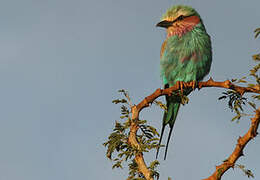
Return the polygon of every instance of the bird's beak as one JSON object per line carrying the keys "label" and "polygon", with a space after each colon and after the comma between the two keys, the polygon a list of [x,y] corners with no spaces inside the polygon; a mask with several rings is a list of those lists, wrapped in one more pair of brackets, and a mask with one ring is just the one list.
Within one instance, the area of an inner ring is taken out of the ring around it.
{"label": "bird's beak", "polygon": [[162,21],[157,24],[156,23],[156,27],[161,27],[166,28],[170,27],[173,23],[173,21],[170,21],[164,20]]}

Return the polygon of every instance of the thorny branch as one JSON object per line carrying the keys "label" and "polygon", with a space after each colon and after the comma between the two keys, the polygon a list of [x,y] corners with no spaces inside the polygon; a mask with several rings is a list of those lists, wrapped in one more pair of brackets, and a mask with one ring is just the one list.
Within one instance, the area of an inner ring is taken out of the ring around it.
{"label": "thorny branch", "polygon": [[[200,89],[206,87],[216,87],[230,89],[235,91],[242,95],[245,93],[255,93],[260,94],[260,86],[258,85],[253,86],[255,87],[244,87],[238,86],[232,83],[228,80],[221,82],[214,81],[211,77],[208,81],[204,82],[198,82],[197,84],[197,88]],[[157,98],[164,95],[171,95],[172,93],[173,92],[180,89],[181,88],[179,84],[177,82],[177,84],[169,88],[165,89],[157,89],[154,93],[147,97],[137,105],[137,110],[138,108],[139,112],[144,108],[147,107]],[[188,88],[188,87],[192,88],[193,86],[193,82],[186,82],[188,83],[183,82],[184,88]]]}
{"label": "thorny branch", "polygon": [[[259,124],[260,118],[260,108],[256,110],[256,114],[254,118],[252,118],[252,122],[251,126],[249,130],[243,137],[239,137],[238,142],[234,151],[230,156],[227,161],[225,161],[222,165],[218,166],[212,176],[204,180],[220,180],[221,176],[231,167],[234,167],[235,162],[239,157],[243,155],[242,151],[246,145],[251,139],[257,135],[257,129]],[[181,89],[180,84],[178,83],[170,88],[164,89],[158,89],[153,93],[145,98],[137,105],[131,106],[132,116],[132,121],[130,129],[130,133],[128,143],[134,147],[141,148],[136,138],[136,134],[138,129],[139,129],[138,125],[135,120],[139,120],[139,114],[142,110],[142,109],[147,107],[157,98],[164,95],[171,95],[175,91]],[[216,87],[230,89],[235,91],[242,95],[245,93],[255,93],[260,94],[260,86],[258,85],[251,87],[244,87],[238,86],[232,83],[228,80],[221,82],[214,81],[211,77],[208,81],[204,82],[198,82],[196,88],[200,89],[206,87]],[[148,169],[143,157],[143,153],[139,153],[135,155],[135,160],[138,166],[139,171],[142,173],[147,180],[151,180],[155,179],[151,176],[151,171]],[[183,88],[193,88],[195,83],[191,82],[187,83],[183,82]]]}
{"label": "thorny branch", "polygon": [[243,150],[249,141],[254,138],[258,134],[257,131],[260,120],[260,106],[256,111],[254,118],[251,118],[251,125],[248,131],[243,137],[239,137],[235,148],[231,155],[229,156],[227,160],[224,161],[221,165],[217,166],[216,165],[216,170],[211,176],[203,180],[220,180],[222,176],[226,171],[232,167],[233,169],[235,165],[235,163],[239,157],[243,156]]}

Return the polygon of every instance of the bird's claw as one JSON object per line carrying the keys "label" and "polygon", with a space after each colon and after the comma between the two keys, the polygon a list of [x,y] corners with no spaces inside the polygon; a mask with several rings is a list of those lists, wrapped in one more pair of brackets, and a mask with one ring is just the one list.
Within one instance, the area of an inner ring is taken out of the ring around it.
{"label": "bird's claw", "polygon": [[196,82],[195,80],[191,82],[192,87],[193,91],[195,90],[197,85],[197,80]]}
{"label": "bird's claw", "polygon": [[176,82],[178,89],[180,89],[181,94],[183,94],[183,87],[185,87],[184,83],[182,82],[184,81],[178,81]]}
{"label": "bird's claw", "polygon": [[[178,89],[180,89],[181,94],[183,94],[183,88],[186,88],[186,86],[183,81],[178,81],[176,82]],[[195,80],[190,82],[193,90],[195,90],[197,86],[197,81]]]}

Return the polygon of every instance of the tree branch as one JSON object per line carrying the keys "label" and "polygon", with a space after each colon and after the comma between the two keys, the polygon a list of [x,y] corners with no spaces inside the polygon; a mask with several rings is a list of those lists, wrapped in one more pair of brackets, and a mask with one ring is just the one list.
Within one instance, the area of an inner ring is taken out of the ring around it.
{"label": "tree branch", "polygon": [[257,131],[259,125],[260,119],[260,106],[256,111],[254,118],[251,118],[251,125],[248,131],[243,137],[239,137],[235,148],[231,155],[229,156],[227,160],[224,161],[221,165],[217,166],[216,165],[216,170],[211,176],[203,180],[220,180],[222,176],[226,171],[232,167],[233,169],[235,164],[239,157],[243,156],[243,150],[249,141],[253,139],[258,134]]}
{"label": "tree branch", "polygon": [[[238,139],[238,143],[234,151],[230,156],[226,162],[216,168],[216,172],[214,172],[212,176],[204,180],[219,180],[226,170],[227,171],[230,167],[234,167],[234,164],[239,157],[243,155],[242,150],[250,140],[257,135],[257,130],[260,119],[260,107],[256,112],[255,118],[252,118],[252,122],[251,126],[249,130],[243,137]],[[139,114],[142,110],[142,109],[147,107],[157,98],[164,95],[171,95],[175,91],[181,89],[180,84],[176,82],[176,85],[166,89],[158,89],[153,93],[145,98],[137,105],[131,106],[132,118],[130,129],[130,134],[128,139],[128,143],[139,150],[140,146],[136,138],[136,134],[139,128],[137,122],[135,121],[139,119]],[[221,82],[215,82],[211,77],[208,81],[204,82],[197,82],[197,88],[200,89],[206,87],[217,87],[229,89],[233,90],[237,92],[241,95],[245,93],[255,93],[260,94],[260,86],[256,85],[253,87],[244,87],[238,86],[232,83],[228,80]],[[148,168],[144,161],[143,154],[139,152],[135,156],[135,161],[138,166],[139,172],[143,174],[146,180],[153,180],[152,173]],[[189,88],[187,87],[193,88],[194,83],[190,82],[187,83],[183,82],[183,88]]]}
{"label": "tree branch", "polygon": [[[228,80],[221,82],[214,81],[211,77],[208,81],[204,82],[198,82],[197,88],[200,89],[206,87],[216,87],[234,90],[235,91],[242,95],[245,93],[255,93],[260,94],[260,86],[258,85],[253,86],[255,87],[246,87],[238,86],[232,83]],[[170,95],[175,91],[181,89],[181,88],[178,83],[173,86],[169,88],[165,89],[157,89],[154,93],[147,97],[137,105],[137,110],[138,108],[139,112],[144,108],[149,106],[150,102],[151,103],[157,98],[164,95]],[[191,82],[186,82],[188,83],[183,82],[184,88],[188,88],[188,87],[192,88],[193,87],[193,83]]]}
{"label": "tree branch", "polygon": [[[139,150],[140,148],[140,146],[136,138],[136,135],[137,131],[139,128],[138,123],[137,125],[136,120],[138,120],[139,116],[139,111],[138,111],[136,106],[132,106],[131,108],[132,114],[132,120],[130,128],[130,133],[128,141],[130,145],[131,145]],[[143,154],[140,152],[135,155],[135,162],[137,163],[139,171],[140,172],[145,176],[146,180],[154,180],[152,176],[151,177],[151,172],[147,167],[147,166],[144,161]]]}

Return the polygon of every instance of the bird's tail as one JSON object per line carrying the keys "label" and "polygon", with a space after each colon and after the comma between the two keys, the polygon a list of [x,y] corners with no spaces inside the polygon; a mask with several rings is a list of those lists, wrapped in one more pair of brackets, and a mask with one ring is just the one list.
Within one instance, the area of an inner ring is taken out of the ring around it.
{"label": "bird's tail", "polygon": [[[180,105],[180,101],[178,96],[173,96],[175,95],[170,96],[166,95],[166,99],[167,111],[164,112],[162,128],[159,143],[160,146],[161,142],[165,128],[165,127],[168,123],[170,127],[170,129],[167,141],[165,153],[164,157],[164,161],[166,158],[167,152],[170,139],[174,124],[175,124],[176,119]],[[157,150],[156,157],[157,159],[159,151],[160,147]]]}

